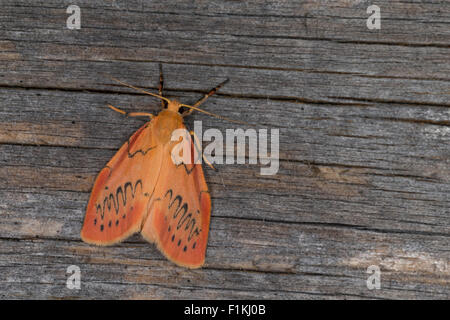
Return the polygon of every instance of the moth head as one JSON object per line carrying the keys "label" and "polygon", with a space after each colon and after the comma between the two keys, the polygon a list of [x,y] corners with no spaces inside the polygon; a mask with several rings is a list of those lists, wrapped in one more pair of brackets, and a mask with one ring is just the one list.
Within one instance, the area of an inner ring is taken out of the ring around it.
{"label": "moth head", "polygon": [[[110,76],[109,77],[113,80],[125,86],[129,87],[146,94],[160,99],[166,102],[168,110],[176,112],[184,117],[184,116],[188,115],[195,110],[214,117],[231,122],[235,123],[244,124],[248,124],[248,123],[240,121],[235,120],[212,113],[204,110],[199,107],[205,100],[213,94],[223,85],[229,80],[227,79],[223,82],[217,86],[194,104],[193,106],[180,103],[176,100],[171,100],[165,97],[158,94],[152,93],[137,87],[130,85]],[[116,108],[111,106],[114,110],[118,111],[119,110]],[[126,114],[124,112],[119,111],[120,112]]]}
{"label": "moth head", "polygon": [[179,113],[181,114],[180,109],[182,108],[182,104],[179,101],[175,100],[168,100],[167,106],[167,110]]}

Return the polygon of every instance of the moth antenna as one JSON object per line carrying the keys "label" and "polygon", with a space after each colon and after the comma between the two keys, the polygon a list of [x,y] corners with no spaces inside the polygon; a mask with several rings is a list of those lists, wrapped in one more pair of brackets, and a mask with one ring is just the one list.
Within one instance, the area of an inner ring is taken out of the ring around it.
{"label": "moth antenna", "polygon": [[143,93],[156,97],[165,101],[169,103],[170,101],[169,99],[160,95],[153,93],[147,91],[140,88],[126,83],[116,78],[109,75],[106,75],[106,76],[115,81],[125,86],[136,90]]}
{"label": "moth antenna", "polygon": [[229,81],[228,77],[227,79],[208,92],[204,97],[199,100],[192,106],[197,107],[198,107],[211,96],[217,92],[222,86],[229,82]]}
{"label": "moth antenna", "polygon": [[[211,96],[217,92],[220,88],[228,82],[230,82],[229,81],[228,77],[227,79],[218,85],[214,88],[209,91],[205,96],[197,101],[193,106],[194,107],[198,107],[204,102]],[[183,114],[183,117],[192,114],[192,113],[194,110],[195,109],[190,109],[189,111]]]}
{"label": "moth antenna", "polygon": [[214,117],[220,119],[231,122],[239,124],[250,125],[251,127],[251,124],[246,122],[236,120],[222,116],[209,112],[194,106],[184,104],[180,104],[180,106],[192,109],[206,114]]}

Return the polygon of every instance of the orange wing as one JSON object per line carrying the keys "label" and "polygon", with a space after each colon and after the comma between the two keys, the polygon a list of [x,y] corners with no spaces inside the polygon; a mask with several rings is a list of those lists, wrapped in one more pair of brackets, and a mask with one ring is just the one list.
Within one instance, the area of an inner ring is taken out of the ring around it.
{"label": "orange wing", "polygon": [[100,245],[109,245],[123,240],[132,234],[141,230],[142,222],[148,210],[147,206],[154,190],[158,178],[162,157],[162,147],[157,145],[153,132],[153,122],[148,122],[135,133],[120,149],[101,171],[96,179],[86,211],[86,215],[81,233],[81,237],[85,242]]}
{"label": "orange wing", "polygon": [[[205,180],[201,164],[185,164],[175,165],[170,157],[173,143],[169,143],[164,146],[162,153],[163,163],[155,190],[149,206],[149,211],[141,233],[148,241],[155,242],[160,251],[171,261],[184,267],[195,268],[201,267],[204,263],[206,251],[210,220],[211,202],[209,192]],[[192,159],[194,155],[194,145],[191,141]]]}

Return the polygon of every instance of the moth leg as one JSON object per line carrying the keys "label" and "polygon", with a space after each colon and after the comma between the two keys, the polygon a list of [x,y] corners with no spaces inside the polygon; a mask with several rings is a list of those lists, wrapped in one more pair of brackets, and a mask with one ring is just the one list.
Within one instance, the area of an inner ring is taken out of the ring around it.
{"label": "moth leg", "polygon": [[126,112],[109,104],[108,103],[108,107],[115,111],[124,115],[128,117],[129,116],[131,117],[146,116],[150,117],[151,120],[154,116],[153,114],[144,112]]}
{"label": "moth leg", "polygon": [[[200,144],[198,138],[195,133],[195,132],[191,130],[189,133],[193,136],[194,140],[194,145],[197,150],[197,153],[199,153],[199,146]],[[218,171],[205,156],[202,151],[202,157],[206,164],[210,167],[215,171]]]}
{"label": "moth leg", "polygon": [[[221,83],[207,93],[204,97],[200,99],[192,106],[197,107],[199,106],[211,96],[217,92],[217,90],[218,90],[230,80],[228,79],[227,79]],[[189,109],[189,110],[184,113],[183,112],[183,117],[184,117],[191,114],[194,110],[195,109]]]}
{"label": "moth leg", "polygon": [[[163,74],[162,65],[163,64],[159,63],[159,81],[158,92],[160,96],[163,96],[164,80]],[[162,109],[166,108],[167,106],[167,102],[163,100],[161,100],[161,105]]]}

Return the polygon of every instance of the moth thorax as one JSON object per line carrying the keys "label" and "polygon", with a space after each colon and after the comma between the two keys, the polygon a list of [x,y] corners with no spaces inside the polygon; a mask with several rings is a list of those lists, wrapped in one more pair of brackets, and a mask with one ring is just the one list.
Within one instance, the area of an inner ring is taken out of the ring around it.
{"label": "moth thorax", "polygon": [[171,139],[172,133],[177,129],[183,126],[183,121],[181,115],[177,112],[172,111],[168,109],[165,109],[158,114],[156,125],[155,132],[158,136],[159,141],[163,143],[168,143]]}

